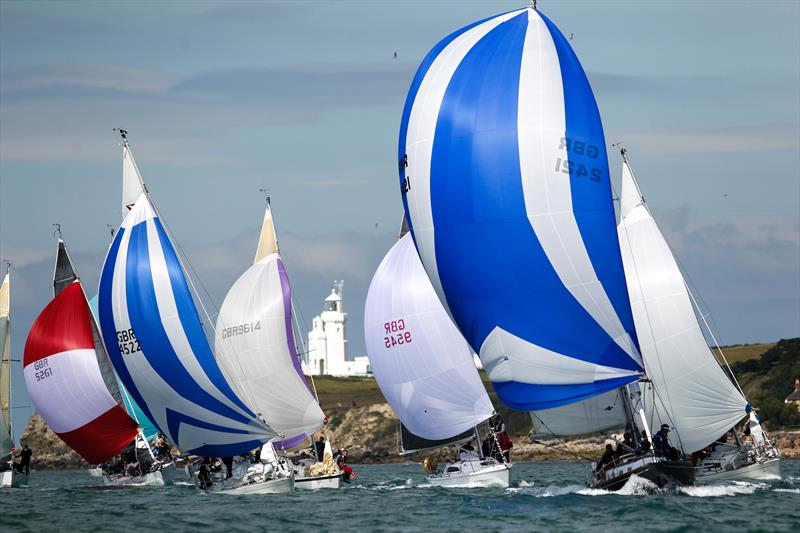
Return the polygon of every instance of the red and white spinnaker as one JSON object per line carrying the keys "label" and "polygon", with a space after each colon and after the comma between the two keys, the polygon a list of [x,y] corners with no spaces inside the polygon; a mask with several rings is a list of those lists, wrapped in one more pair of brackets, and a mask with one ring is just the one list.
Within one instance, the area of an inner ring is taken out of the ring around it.
{"label": "red and white spinnaker", "polygon": [[24,375],[29,395],[35,407],[49,427],[65,442],[91,464],[99,464],[118,454],[137,436],[137,424],[117,402],[107,388],[98,363],[89,307],[79,280],[75,280],[56,296],[45,308],[33,324],[24,348]]}

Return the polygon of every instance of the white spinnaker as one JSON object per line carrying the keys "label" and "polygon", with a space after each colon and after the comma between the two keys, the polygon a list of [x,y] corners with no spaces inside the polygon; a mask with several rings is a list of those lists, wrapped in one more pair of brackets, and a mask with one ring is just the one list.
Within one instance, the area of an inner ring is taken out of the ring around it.
{"label": "white spinnaker", "polygon": [[7,456],[11,451],[13,444],[11,435],[10,384],[11,365],[10,360],[10,276],[7,272],[0,288],[0,458]]}
{"label": "white spinnaker", "polygon": [[533,428],[533,436],[538,437],[557,437],[576,436],[626,428],[626,417],[620,389],[616,389],[594,397],[578,402],[551,409],[530,412]]}
{"label": "white spinnaker", "polygon": [[685,281],[669,246],[644,202],[628,164],[623,163],[621,209],[618,233],[633,315],[647,375],[652,381],[643,394],[646,413],[654,431],[663,423],[675,427],[675,435],[671,440],[688,453],[703,449],[729,430],[746,415],[747,401],[723,371],[707,344],[696,318]]}
{"label": "white spinnaker", "polygon": [[227,294],[218,316],[215,337],[215,355],[219,365],[234,391],[274,429],[287,439],[303,435],[311,435],[323,425],[324,414],[294,365],[297,356],[291,326],[290,304],[287,278],[279,254],[273,253],[254,263],[236,282]]}
{"label": "white spinnaker", "polygon": [[410,234],[406,234],[393,246],[379,266],[370,285],[365,308],[365,338],[372,371],[385,397],[406,427],[417,436],[433,440],[447,439],[463,432],[491,417],[494,410],[477,371],[468,345],[445,311],[430,282],[418,256]]}
{"label": "white spinnaker", "polygon": [[123,168],[122,191],[122,218],[124,219],[139,197],[144,191],[143,181],[138,169],[127,141],[123,141]]}

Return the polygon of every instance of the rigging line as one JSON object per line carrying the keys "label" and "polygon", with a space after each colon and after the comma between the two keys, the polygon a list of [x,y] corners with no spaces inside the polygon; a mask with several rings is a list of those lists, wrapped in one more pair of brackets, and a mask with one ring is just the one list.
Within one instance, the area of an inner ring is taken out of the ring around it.
{"label": "rigging line", "polygon": [[685,283],[687,291],[694,305],[697,309],[701,319],[705,326],[714,343],[715,347],[723,361],[734,383],[742,396],[746,399],[746,397],[727,360],[714,334],[699,307],[689,286]]}
{"label": "rigging line", "polygon": [[[203,289],[212,305],[217,308],[216,304],[200,278],[178,240],[176,239],[167,222],[161,214],[152,199],[142,177],[126,137],[123,137],[123,144],[125,148],[138,177],[143,192],[147,197],[152,207],[165,229],[171,242],[177,246],[179,252],[176,255],[185,273],[186,269],[184,263],[188,264],[191,271],[194,275]],[[195,286],[191,276],[187,275],[188,282],[196,296],[205,315],[207,320],[210,320],[210,316],[207,310],[199,292]]]}
{"label": "rigging line", "polygon": [[[732,380],[741,394],[746,399],[745,395],[734,375],[705,316],[696,300],[687,280],[692,281],[692,280],[679,258],[674,252],[669,242],[661,228],[657,220],[653,215],[643,198],[642,199],[642,204],[650,215],[652,220],[663,239],[669,251],[676,263],[683,278],[683,283],[700,318],[705,325],[707,330],[729,373]],[[638,184],[632,169],[628,163],[628,168],[638,189]],[[698,294],[704,306],[708,307],[698,290]],[[627,163],[627,154],[623,154],[623,160]],[[716,330],[719,327],[715,325]],[[712,321],[715,319],[711,316]]]}
{"label": "rigging line", "polygon": [[[642,287],[636,259],[632,246],[627,226],[624,222],[624,217],[622,211],[622,205],[620,200],[620,224],[623,229],[628,247],[636,278],[639,285],[639,289],[652,343],[660,371],[662,376],[664,376],[662,360],[655,337],[651,319],[643,288]],[[625,149],[621,149],[621,153],[623,160],[623,164],[627,167],[639,195],[640,203],[647,211],[655,223],[655,220],[648,208],[639,188],[633,171],[629,163]],[[672,404],[668,388],[665,381],[665,387],[668,402],[667,415],[674,427],[674,421],[671,412],[672,408]],[[656,390],[655,382],[650,381],[654,392],[661,401],[661,397]],[[647,372],[645,358],[642,352],[642,361],[646,376]],[[682,448],[682,441],[680,436],[680,432],[676,430]],[[616,193],[612,185],[612,192]],[[640,339],[640,350],[641,348],[641,337]]]}
{"label": "rigging line", "polygon": [[[206,318],[205,322],[201,322],[201,328],[204,323],[208,323],[213,333],[212,338],[216,336],[216,327],[209,314],[199,292],[194,284],[192,277],[187,271],[181,256],[183,256],[193,275],[198,278],[198,282],[208,297],[212,305],[218,309],[209,292],[198,275],[179,242],[174,237],[174,235],[169,226],[160,213],[150,197],[146,189],[143,194],[146,194],[156,214],[161,221],[170,241],[177,247],[176,254],[179,263],[186,274],[186,278],[192,291],[201,307],[202,311]],[[261,416],[256,417],[266,427],[274,431],[274,429],[265,422]],[[248,399],[252,402],[252,397],[247,390]],[[213,347],[210,346],[213,355]],[[216,362],[216,354],[214,356]],[[252,403],[247,405],[253,405]]]}
{"label": "rigging line", "polygon": [[[317,403],[321,407],[318,393],[316,387],[313,375],[311,371],[310,364],[306,342],[300,329],[300,326],[296,318],[297,312],[293,297],[290,301],[292,312],[292,325],[296,331],[296,339],[299,339],[302,349],[302,353],[306,355],[306,367],[309,372],[309,377],[311,384],[314,397]],[[296,355],[300,360],[302,369],[302,357],[300,353],[296,354]],[[297,346],[296,342],[295,346]]]}
{"label": "rigging line", "polygon": [[[596,462],[596,460],[592,458],[583,457],[569,448],[568,444],[563,440],[554,432],[549,427],[535,412],[531,411],[531,414],[540,422],[543,427],[548,430],[552,436],[563,446],[566,451],[575,457],[580,461],[581,460],[592,462]],[[553,445],[547,444],[536,439],[532,439],[533,442],[547,447],[555,448],[557,446]]]}

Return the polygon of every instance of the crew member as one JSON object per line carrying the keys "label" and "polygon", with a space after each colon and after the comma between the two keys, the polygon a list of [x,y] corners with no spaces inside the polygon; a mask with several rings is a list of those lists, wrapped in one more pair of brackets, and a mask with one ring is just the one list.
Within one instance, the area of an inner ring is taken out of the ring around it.
{"label": "crew member", "polygon": [[316,456],[318,461],[321,462],[324,460],[325,440],[325,436],[320,436],[318,440],[314,445]]}
{"label": "crew member", "polygon": [[615,459],[615,454],[613,448],[611,444],[606,444],[605,448],[605,452],[597,464],[597,471],[601,470],[605,465],[612,464]]}
{"label": "crew member", "polygon": [[227,470],[226,479],[230,479],[233,475],[233,458],[232,456],[230,457],[222,457],[222,461],[225,466]]}
{"label": "crew member", "polygon": [[29,475],[30,469],[30,462],[32,454],[31,450],[26,443],[25,443],[19,453],[20,462],[17,467],[17,471],[26,475]]}
{"label": "crew member", "polygon": [[656,453],[675,460],[679,455],[679,451],[671,446],[668,440],[668,434],[670,430],[669,426],[666,424],[662,424],[659,432],[656,433],[653,437],[653,448]]}
{"label": "crew member", "polygon": [[342,449],[338,456],[336,460],[337,465],[342,472],[342,480],[346,483],[350,483],[350,480],[356,476],[353,470],[347,463],[348,449]]}

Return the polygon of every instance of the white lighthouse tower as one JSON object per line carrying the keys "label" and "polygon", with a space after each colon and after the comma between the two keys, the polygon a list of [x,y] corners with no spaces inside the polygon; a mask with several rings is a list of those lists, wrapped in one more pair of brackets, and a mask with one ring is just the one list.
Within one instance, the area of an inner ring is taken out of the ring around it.
{"label": "white lighthouse tower", "polygon": [[347,351],[346,328],[347,314],[343,310],[343,281],[334,281],[331,293],[325,298],[323,312],[312,320],[312,329],[308,335],[308,359],[304,366],[304,373],[311,375],[326,375],[341,376],[364,375],[369,372],[368,357],[360,357],[353,361],[347,361]]}

